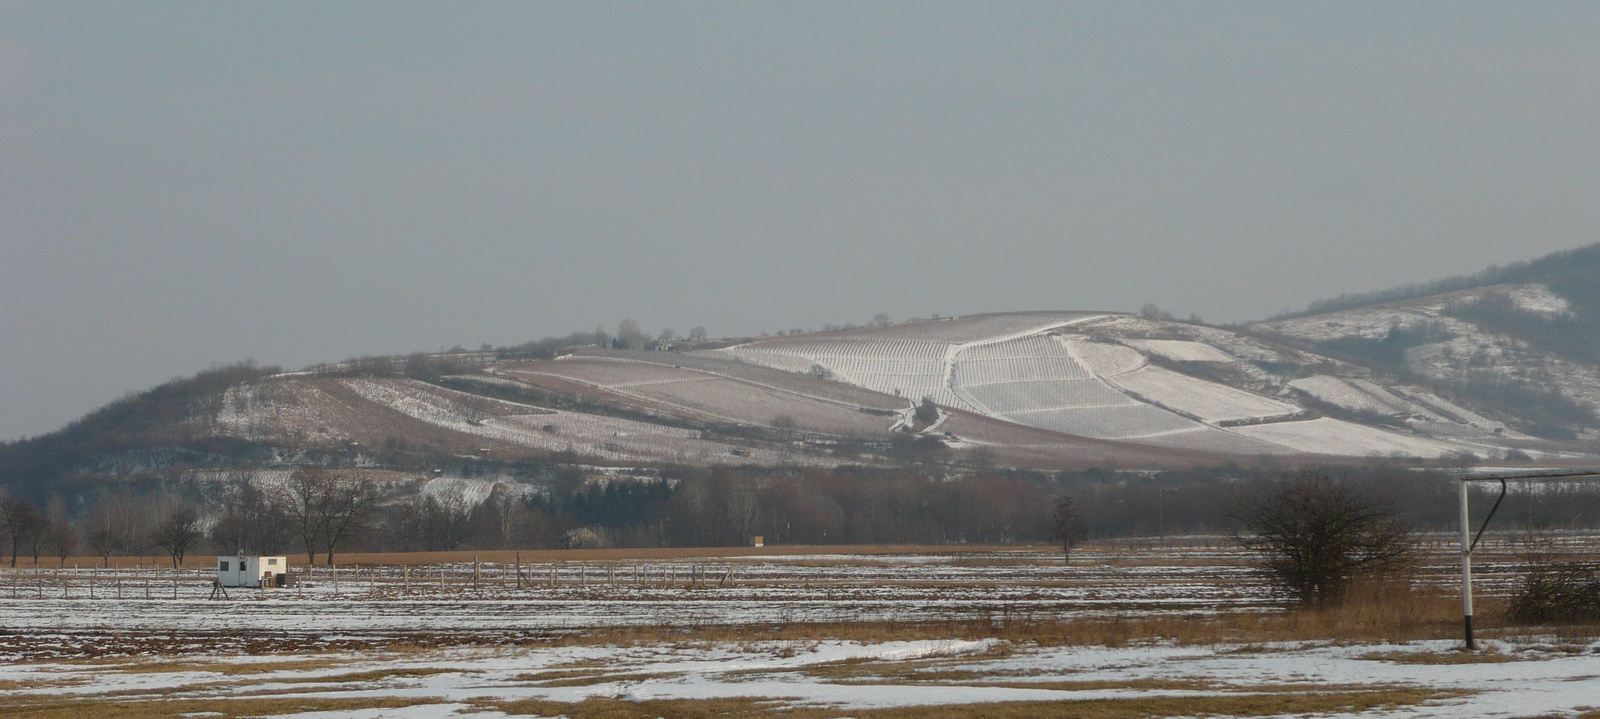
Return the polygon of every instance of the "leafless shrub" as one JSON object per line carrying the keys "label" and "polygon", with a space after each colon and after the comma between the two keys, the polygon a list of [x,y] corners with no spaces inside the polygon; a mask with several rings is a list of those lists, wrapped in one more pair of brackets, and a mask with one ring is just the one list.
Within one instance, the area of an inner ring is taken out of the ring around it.
{"label": "leafless shrub", "polygon": [[1525,624],[1586,623],[1600,621],[1600,562],[1578,560],[1566,557],[1557,549],[1554,537],[1540,536],[1528,540],[1528,548],[1523,557],[1526,567],[1508,601],[1507,619],[1514,623]]}
{"label": "leafless shrub", "polygon": [[1256,495],[1242,498],[1235,516],[1247,532],[1234,534],[1238,544],[1257,553],[1261,567],[1277,586],[1296,598],[1304,607],[1337,603],[1357,577],[1386,574],[1410,566],[1415,547],[1414,535],[1381,503],[1361,495],[1353,485],[1333,481],[1325,470],[1306,470]]}

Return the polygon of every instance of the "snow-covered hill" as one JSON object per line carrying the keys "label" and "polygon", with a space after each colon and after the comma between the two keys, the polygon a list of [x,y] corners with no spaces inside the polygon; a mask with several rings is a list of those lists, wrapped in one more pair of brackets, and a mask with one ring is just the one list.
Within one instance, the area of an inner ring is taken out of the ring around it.
{"label": "snow-covered hill", "polygon": [[[918,322],[848,332],[759,340],[718,350],[718,354],[787,371],[806,371],[913,401],[926,397],[943,406],[1063,434],[1174,449],[1195,449],[1218,454],[1400,455],[1437,459],[1455,454],[1498,460],[1509,450],[1558,457],[1561,447],[1533,442],[1533,438],[1414,385],[1379,385],[1374,370],[1274,340],[1292,323],[1320,328],[1330,321],[1308,318],[1236,330],[1115,314],[985,315]],[[1560,305],[1532,290],[1523,293],[1548,308]]]}
{"label": "snow-covered hill", "polygon": [[[44,475],[212,461],[214,451],[255,452],[250,461],[265,467],[316,452],[405,459],[410,467],[448,457],[634,466],[827,466],[973,458],[1021,467],[1180,467],[1257,457],[1360,458],[1375,456],[1574,465],[1594,461],[1600,445],[1600,245],[1465,277],[1321,303],[1311,311],[1233,327],[1174,321],[1166,315],[1063,311],[1012,312],[890,323],[847,330],[734,340],[665,352],[570,348],[554,359],[508,359],[485,353],[367,360],[274,375],[248,364],[210,372],[115,403],[58,433],[3,448],[0,469]],[[935,411],[915,411],[927,399]]]}

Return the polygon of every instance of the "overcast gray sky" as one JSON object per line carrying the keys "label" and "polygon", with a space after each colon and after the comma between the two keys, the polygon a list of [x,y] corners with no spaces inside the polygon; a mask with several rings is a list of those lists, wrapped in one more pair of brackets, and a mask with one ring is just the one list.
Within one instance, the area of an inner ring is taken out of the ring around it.
{"label": "overcast gray sky", "polygon": [[243,357],[293,367],[360,354],[510,343],[636,318],[647,330],[705,325],[714,336],[916,315],[1031,309],[1135,309],[1147,302],[1217,322],[1256,318],[1324,296],[1455,274],[1600,240],[1600,3],[616,3],[0,3],[0,439],[47,432],[123,393]]}

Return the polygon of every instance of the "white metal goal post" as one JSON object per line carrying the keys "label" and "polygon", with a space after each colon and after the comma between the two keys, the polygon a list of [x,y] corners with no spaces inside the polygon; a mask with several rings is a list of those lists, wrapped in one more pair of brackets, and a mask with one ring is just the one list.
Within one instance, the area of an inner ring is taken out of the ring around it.
{"label": "white metal goal post", "polygon": [[[1566,481],[1581,479],[1600,479],[1600,469],[1554,473],[1487,475],[1463,475],[1458,483],[1461,560],[1461,573],[1465,647],[1469,650],[1475,649],[1471,571],[1472,552],[1506,495],[1508,482]],[[1475,535],[1471,531],[1469,513],[1469,484],[1475,482],[1501,482],[1501,493]]]}

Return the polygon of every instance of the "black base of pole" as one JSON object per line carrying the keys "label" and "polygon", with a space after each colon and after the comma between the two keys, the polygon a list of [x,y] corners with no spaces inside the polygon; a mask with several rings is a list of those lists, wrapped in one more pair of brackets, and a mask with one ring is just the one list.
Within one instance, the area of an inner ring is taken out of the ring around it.
{"label": "black base of pole", "polygon": [[1475,650],[1475,645],[1472,619],[1471,615],[1464,615],[1465,643],[1466,650]]}

